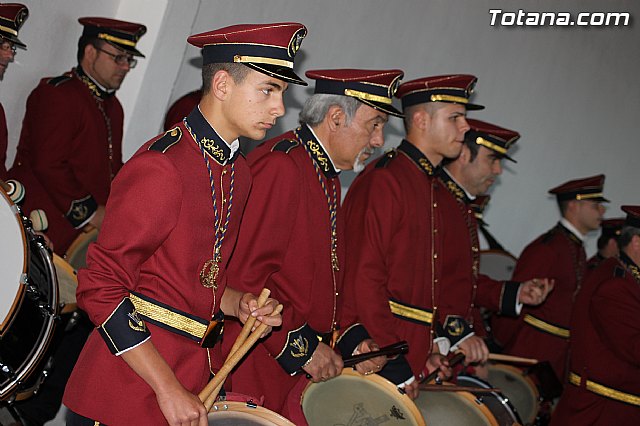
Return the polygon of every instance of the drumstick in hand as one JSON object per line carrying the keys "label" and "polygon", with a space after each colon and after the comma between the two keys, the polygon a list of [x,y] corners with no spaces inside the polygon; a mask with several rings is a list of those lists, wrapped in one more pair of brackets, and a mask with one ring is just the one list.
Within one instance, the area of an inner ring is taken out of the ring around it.
{"label": "drumstick in hand", "polygon": [[[246,321],[240,333],[236,339],[231,350],[228,355],[227,360],[229,359],[242,344],[250,334],[257,318],[250,315]],[[261,292],[258,298],[257,302],[258,308],[263,307],[270,294],[270,289],[264,288]]]}
{"label": "drumstick in hand", "polygon": [[517,363],[528,364],[538,364],[539,362],[537,359],[527,358],[509,355],[504,354],[490,353],[488,357],[489,360]]}
{"label": "drumstick in hand", "polygon": [[[233,355],[229,357],[215,376],[205,387],[198,396],[203,402],[208,412],[213,405],[218,394],[217,392],[228,375],[252,347],[266,330],[268,325],[261,323],[254,332],[252,332],[249,336],[236,351]],[[270,316],[275,316],[280,314],[283,306],[279,304],[271,314]]]}

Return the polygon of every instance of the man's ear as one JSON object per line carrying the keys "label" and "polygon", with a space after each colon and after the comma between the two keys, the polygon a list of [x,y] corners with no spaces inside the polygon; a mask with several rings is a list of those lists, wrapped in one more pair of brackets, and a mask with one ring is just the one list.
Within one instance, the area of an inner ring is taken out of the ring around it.
{"label": "man's ear", "polygon": [[223,70],[219,70],[213,75],[211,85],[211,91],[215,97],[221,100],[227,99],[229,97],[235,83],[232,77],[227,71]]}
{"label": "man's ear", "polygon": [[343,110],[340,106],[336,105],[332,105],[328,110],[326,116],[327,125],[331,131],[336,131],[342,126],[344,126],[345,122],[345,114]]}
{"label": "man's ear", "polygon": [[82,57],[86,58],[89,62],[93,62],[97,56],[98,52],[97,48],[90,43],[88,43],[84,48],[84,56]]}
{"label": "man's ear", "polygon": [[427,129],[431,124],[431,117],[429,113],[423,108],[417,108],[411,112],[411,117],[413,125],[414,126],[422,130]]}

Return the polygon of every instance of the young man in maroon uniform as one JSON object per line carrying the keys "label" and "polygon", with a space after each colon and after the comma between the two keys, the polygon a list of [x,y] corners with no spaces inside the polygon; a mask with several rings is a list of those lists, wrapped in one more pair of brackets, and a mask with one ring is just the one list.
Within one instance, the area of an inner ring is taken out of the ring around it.
{"label": "young man in maroon uniform", "polygon": [[[437,167],[444,158],[454,158],[459,155],[465,133],[469,128],[466,119],[466,110],[483,108],[468,102],[477,78],[470,75],[449,75],[423,78],[403,83],[395,95],[401,99],[405,115],[406,139],[397,147],[369,166],[353,183],[345,200],[347,254],[346,281],[350,286],[346,297],[357,317],[381,346],[400,340],[408,340],[410,348],[406,358],[401,356],[387,363],[381,374],[405,389],[412,398],[417,396],[418,384],[416,379],[440,366],[446,370],[438,354],[448,352],[451,345],[443,329],[443,322],[448,320],[436,313],[441,287],[443,258],[441,197],[448,195],[436,176]],[[454,346],[470,331],[458,319],[451,317],[447,324],[455,335]],[[442,348],[436,348],[433,341],[443,343]]]}
{"label": "young man in maroon uniform", "polygon": [[640,312],[640,206],[622,206],[627,216],[619,237],[620,254],[607,259],[594,271],[589,276],[577,295],[571,320],[570,363],[568,383],[552,417],[551,425],[605,425],[632,426],[640,424],[640,326],[638,319]]}
{"label": "young man in maroon uniform", "polygon": [[557,377],[562,381],[565,377],[570,330],[571,311],[576,296],[583,282],[586,270],[586,258],[583,242],[587,233],[599,228],[604,210],[602,203],[607,201],[602,194],[605,176],[599,175],[567,182],[548,191],[556,196],[562,217],[556,226],[535,240],[525,248],[518,260],[512,280],[520,281],[542,276],[554,279],[554,288],[543,304],[535,307],[525,305],[519,318],[496,317],[492,323],[494,334],[498,342],[502,344],[506,353],[545,361],[549,361]]}
{"label": "young man in maroon uniform", "polygon": [[220,344],[215,344],[223,315],[235,316],[244,322],[250,313],[272,326],[281,324],[281,317],[265,317],[274,307],[273,298],[264,308],[258,309],[255,296],[232,289],[237,279],[226,271],[234,247],[252,180],[248,164],[239,152],[239,135],[259,140],[284,112],[283,95],[289,83],[304,84],[293,71],[294,57],[307,30],[299,23],[237,25],[189,37],[188,42],[203,49],[203,97],[199,105],[182,121],[163,135],[145,143],[124,167],[114,182],[102,231],[88,254],[88,267],[79,273],[78,305],[86,310],[97,328],[89,337],[67,386],[64,403],[72,412],[67,424],[73,425],[99,422],[111,425],[207,424],[205,408],[196,395],[206,384],[212,372],[222,364]]}
{"label": "young man in maroon uniform", "polygon": [[[291,417],[297,425],[305,421],[297,416],[295,408],[300,406],[300,392],[292,390],[298,383],[307,384],[305,376],[291,376],[295,373],[308,373],[313,381],[323,381],[340,374],[342,370],[342,359],[333,349],[334,343],[343,356],[359,352],[367,352],[377,347],[361,325],[341,321],[343,288],[348,285],[342,278],[346,257],[343,219],[340,211],[341,191],[339,176],[341,170],[361,170],[366,159],[384,143],[383,129],[389,115],[402,116],[392,105],[392,97],[403,74],[400,70],[337,69],[308,71],[306,76],[316,81],[314,95],[307,100],[300,114],[301,127],[266,142],[250,153],[248,157],[254,181],[230,270],[235,285],[248,292],[267,286],[283,305],[283,326],[258,346],[232,376],[232,391],[264,398],[266,407]],[[382,356],[359,364],[357,368],[362,373],[378,372],[386,360]]]}
{"label": "young man in maroon uniform", "polygon": [[[3,78],[9,63],[13,62],[16,51],[16,46],[26,50],[26,45],[18,39],[18,32],[28,16],[28,8],[22,4],[14,3],[8,3],[4,4],[0,3],[0,80],[4,79]],[[2,104],[0,104],[0,180],[7,180],[6,157],[8,145],[8,135],[6,122],[6,118]]]}
{"label": "young man in maroon uniform", "polygon": [[443,285],[447,290],[443,293],[440,301],[441,315],[458,313],[473,329],[478,345],[474,348],[482,351],[483,361],[488,353],[487,345],[480,339],[486,336],[480,313],[479,306],[504,315],[515,316],[519,314],[523,304],[538,305],[545,299],[552,286],[547,279],[533,279],[523,283],[510,281],[500,282],[480,274],[480,253],[477,222],[471,203],[477,196],[486,192],[502,172],[502,160],[506,159],[515,162],[508,154],[508,149],[521,137],[517,132],[478,120],[468,119],[470,130],[466,133],[463,148],[456,160],[446,161],[440,177],[451,196],[443,198],[441,208],[446,213],[443,217],[443,235],[445,248],[449,254],[443,261]]}
{"label": "young man in maroon uniform", "polygon": [[23,205],[26,214],[34,208],[44,209],[50,225],[47,233],[58,253],[63,254],[76,237],[85,229],[101,226],[104,210],[112,180],[122,166],[123,109],[115,94],[128,73],[137,63],[136,57],[144,57],[134,46],[146,31],[145,25],[105,18],[87,17],[78,20],[85,27],[78,43],[78,66],[56,78],[44,78],[29,96],[16,157],[8,175],[24,184],[28,194]]}

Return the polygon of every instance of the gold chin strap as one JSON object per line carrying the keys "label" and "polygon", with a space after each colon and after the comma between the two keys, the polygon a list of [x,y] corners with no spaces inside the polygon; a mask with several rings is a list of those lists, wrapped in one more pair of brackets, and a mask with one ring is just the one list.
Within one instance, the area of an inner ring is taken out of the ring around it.
{"label": "gold chin strap", "polygon": [[240,55],[234,55],[234,63],[259,63],[272,65],[281,66],[293,69],[293,62],[289,61],[265,57],[250,56]]}
{"label": "gold chin strap", "polygon": [[103,33],[102,33],[98,35],[98,38],[108,41],[128,46],[135,47],[135,42],[125,39],[113,36],[109,34]]}
{"label": "gold chin strap", "polygon": [[481,137],[477,137],[476,142],[476,144],[484,146],[501,154],[506,154],[508,150],[488,140]]}
{"label": "gold chin strap", "polygon": [[443,94],[434,94],[429,98],[433,102],[438,102],[442,101],[447,102],[454,102],[459,103],[466,104],[470,101],[467,98],[463,97],[456,96]]}
{"label": "gold chin strap", "polygon": [[599,198],[603,197],[603,193],[593,193],[591,194],[580,194],[576,195],[576,200],[586,200],[595,198]]}
{"label": "gold chin strap", "polygon": [[370,101],[382,103],[387,104],[392,104],[392,99],[387,97],[372,94],[360,91],[349,89],[344,89],[344,95],[353,97]]}

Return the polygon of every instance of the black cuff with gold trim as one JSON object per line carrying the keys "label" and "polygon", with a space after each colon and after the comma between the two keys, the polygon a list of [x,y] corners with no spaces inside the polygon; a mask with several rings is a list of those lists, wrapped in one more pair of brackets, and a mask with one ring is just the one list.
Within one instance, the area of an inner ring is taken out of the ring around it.
{"label": "black cuff with gold trim", "polygon": [[320,334],[314,330],[307,323],[297,329],[288,332],[287,340],[281,352],[275,358],[286,372],[292,375],[300,370],[311,358],[320,341]]}
{"label": "black cuff with gold trim", "polygon": [[95,199],[90,195],[89,195],[81,199],[72,201],[69,211],[64,215],[75,229],[80,228],[86,224],[92,215],[96,212],[98,205]]}
{"label": "black cuff with gold trim", "polygon": [[119,355],[147,340],[151,335],[144,322],[140,319],[134,306],[129,297],[125,297],[103,324],[98,327],[99,332],[105,341],[110,351],[115,355]]}
{"label": "black cuff with gold trim", "polygon": [[503,283],[503,288],[500,303],[500,314],[504,316],[514,317],[518,317],[517,306],[518,300],[517,300],[520,287],[521,283],[512,281],[507,281]]}
{"label": "black cuff with gold trim", "polygon": [[469,335],[474,333],[472,328],[464,318],[460,316],[456,315],[449,315],[445,318],[445,322],[443,326],[444,337],[448,338],[451,344],[452,348],[456,346],[459,342]]}
{"label": "black cuff with gold trim", "polygon": [[414,375],[409,364],[404,355],[400,355],[395,358],[388,361],[383,368],[378,374],[395,384],[400,385],[411,379]]}
{"label": "black cuff with gold trim", "polygon": [[336,343],[336,346],[344,359],[344,357],[352,356],[358,345],[364,340],[370,338],[370,335],[362,324],[357,323],[349,327],[341,334]]}

